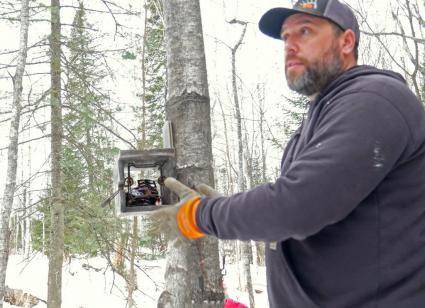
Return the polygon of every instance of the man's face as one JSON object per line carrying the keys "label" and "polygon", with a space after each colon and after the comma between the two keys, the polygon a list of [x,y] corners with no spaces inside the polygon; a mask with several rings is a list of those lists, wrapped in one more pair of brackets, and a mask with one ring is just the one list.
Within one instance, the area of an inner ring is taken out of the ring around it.
{"label": "man's face", "polygon": [[303,14],[294,14],[286,19],[282,27],[281,35],[282,39],[285,43],[285,73],[289,88],[301,94],[309,96],[318,93],[340,74],[343,70],[343,63],[340,46],[333,27],[330,22],[324,19]]}

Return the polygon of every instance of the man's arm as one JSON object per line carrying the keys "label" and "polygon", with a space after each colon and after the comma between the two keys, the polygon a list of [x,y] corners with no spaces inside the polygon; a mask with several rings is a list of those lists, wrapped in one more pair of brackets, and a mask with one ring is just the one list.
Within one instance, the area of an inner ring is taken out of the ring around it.
{"label": "man's arm", "polygon": [[362,200],[368,196],[397,163],[407,146],[410,135],[409,130],[402,115],[388,102],[374,93],[349,94],[322,110],[322,116],[311,140],[300,152],[287,170],[275,183],[262,185],[251,190],[228,197],[204,198],[199,204],[196,214],[196,224],[203,232],[225,239],[276,241],[291,238],[301,239],[314,234],[326,226],[344,219]]}

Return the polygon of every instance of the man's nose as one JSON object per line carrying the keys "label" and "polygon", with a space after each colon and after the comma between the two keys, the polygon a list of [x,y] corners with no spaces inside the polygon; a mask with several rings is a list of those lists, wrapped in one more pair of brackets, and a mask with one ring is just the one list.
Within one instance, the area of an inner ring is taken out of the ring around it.
{"label": "man's nose", "polygon": [[284,45],[284,50],[286,55],[293,55],[297,53],[299,49],[299,48],[296,42],[293,38],[289,37],[285,40]]}

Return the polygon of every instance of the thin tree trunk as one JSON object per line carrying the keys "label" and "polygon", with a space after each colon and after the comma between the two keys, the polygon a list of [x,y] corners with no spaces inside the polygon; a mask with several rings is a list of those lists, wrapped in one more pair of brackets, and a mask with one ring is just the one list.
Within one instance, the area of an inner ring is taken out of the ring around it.
{"label": "thin tree trunk", "polygon": [[222,101],[219,98],[219,104],[221,111],[222,118],[224,127],[224,131],[223,133],[225,138],[226,152],[226,159],[227,179],[228,185],[227,185],[229,188],[228,195],[230,195],[234,193],[233,180],[232,174],[233,170],[232,161],[230,155],[230,147],[228,137],[228,131],[226,118],[224,112]]}
{"label": "thin tree trunk", "polygon": [[[232,60],[232,84],[234,101],[235,115],[237,126],[238,150],[238,187],[240,192],[245,190],[246,186],[244,177],[243,160],[243,148],[242,125],[242,120],[236,80],[236,53],[243,41],[246,32],[247,24],[248,23],[236,20],[233,20],[229,23],[241,24],[243,28],[241,35],[238,41],[231,50]],[[251,242],[240,242],[241,265],[242,267],[242,288],[248,292],[250,301],[250,307],[254,308],[255,304],[254,301],[250,265],[250,257],[249,255],[251,250],[249,246]]]}
{"label": "thin tree trunk", "polygon": [[[25,211],[25,227],[26,225],[25,234],[25,242],[24,253],[25,251],[24,257],[29,258],[32,249],[31,226],[31,214],[30,216],[32,202],[31,185],[31,181],[28,181],[26,189],[27,189],[27,197],[26,199],[27,201],[25,205],[26,206]],[[27,166],[27,172],[30,178],[31,174],[31,155],[28,155]],[[31,153],[31,143],[29,143],[28,146],[28,153]],[[31,139],[30,130],[28,132],[28,138]]]}
{"label": "thin tree trunk", "polygon": [[133,293],[137,288],[137,275],[135,269],[135,258],[137,253],[138,241],[139,237],[138,236],[138,220],[137,216],[133,217],[132,232],[130,258],[130,265],[127,283],[128,289],[128,308],[137,307],[133,297]]}
{"label": "thin tree trunk", "polygon": [[52,166],[51,179],[52,194],[51,203],[51,224],[49,248],[49,259],[47,308],[61,308],[62,274],[62,270],[64,246],[64,201],[62,195],[62,174],[61,170],[62,148],[62,133],[63,129],[62,120],[61,93],[61,39],[60,8],[60,0],[51,0],[51,28],[50,45],[51,67],[51,162]]}
{"label": "thin tree trunk", "polygon": [[9,223],[16,185],[17,166],[18,146],[19,129],[21,109],[21,101],[23,86],[22,82],[27,56],[28,29],[29,27],[29,0],[22,0],[20,17],[21,23],[19,48],[17,64],[15,75],[13,79],[13,84],[14,88],[11,121],[9,136],[8,157],[8,162],[6,184],[3,196],[0,223],[0,308],[3,308],[3,300],[5,289],[6,272],[9,252],[9,244],[10,234]]}
{"label": "thin tree trunk", "polygon": [[[260,125],[261,159],[261,180],[263,184],[267,182],[266,170],[267,171],[266,159],[265,138],[264,128],[265,116],[264,104],[265,100],[264,93],[264,84],[263,87],[257,86],[258,99],[259,105]],[[254,255],[255,259],[255,263],[258,271],[258,266],[264,266],[265,262],[265,244],[262,242],[254,242],[255,249],[255,253]]]}
{"label": "thin tree trunk", "polygon": [[144,30],[143,36],[141,60],[142,88],[142,108],[141,131],[141,140],[139,148],[144,150],[146,143],[146,70],[146,50],[147,38],[146,40],[147,32],[148,7],[147,0],[144,0],[144,27],[143,32]]}
{"label": "thin tree trunk", "polygon": [[267,182],[266,169],[267,168],[266,163],[265,137],[264,128],[265,116],[264,103],[265,99],[264,94],[264,86],[260,88],[259,84],[258,86],[257,84],[258,101],[259,105],[260,123],[260,134],[261,150],[261,154],[262,172],[261,170],[262,180],[261,178],[262,183],[266,183]]}
{"label": "thin tree trunk", "polygon": [[45,221],[45,217],[43,213],[42,220],[42,254],[45,255],[46,253],[46,238]]}
{"label": "thin tree trunk", "polygon": [[[135,270],[135,261],[139,239],[138,220],[137,216],[133,217],[132,229],[132,233],[130,247],[130,262],[128,276],[127,280],[128,298],[128,307],[132,308],[136,306],[133,296],[133,294],[137,287],[137,274]],[[138,150],[144,150],[146,145],[146,81],[145,62],[145,58],[147,26],[148,10],[147,1],[145,0],[144,3],[144,28],[141,57],[142,56],[141,64],[142,64],[141,70],[142,78],[142,108],[141,131],[141,138],[138,143]]]}
{"label": "thin tree trunk", "polygon": [[237,84],[236,79],[237,75],[236,70],[236,53],[238,49],[241,45],[246,32],[247,24],[248,23],[235,20],[232,20],[230,23],[243,25],[243,29],[241,35],[239,39],[233,48],[231,48],[232,74],[232,89],[234,101],[235,117],[237,125],[237,130],[238,150],[238,188],[240,192],[244,191],[246,187],[244,179],[243,164],[243,148],[242,125],[242,120],[240,108],[239,98],[237,88]]}
{"label": "thin tree trunk", "polygon": [[21,215],[19,221],[20,221],[21,229],[20,227],[21,235],[20,233],[21,241],[21,247],[22,255],[25,255],[26,251],[25,248],[26,250],[26,219],[27,213],[26,209],[27,197],[27,188],[24,188],[22,196],[22,202]]}
{"label": "thin tree trunk", "polygon": [[[90,190],[95,191],[96,187],[94,186],[95,180],[94,164],[93,159],[92,153],[90,153],[90,150],[86,150],[86,148],[83,148],[83,150],[86,154],[87,169],[88,175],[88,183]],[[86,143],[87,145],[91,145],[93,141],[92,140],[91,131],[90,133],[90,128],[86,128],[86,133],[85,131],[86,139]]]}
{"label": "thin tree trunk", "polygon": [[[176,153],[176,174],[178,179],[189,186],[204,183],[214,185],[211,137],[210,109],[207,76],[199,0],[171,0],[163,2],[165,15],[168,83],[167,91],[166,118],[172,123],[174,135],[174,142]],[[185,244],[179,247],[175,247],[175,242],[170,242],[168,248],[165,290],[157,307],[171,307],[175,308],[200,307],[205,302],[224,301],[224,292],[222,286],[222,277],[219,265],[218,240],[211,238],[207,238]]]}
{"label": "thin tree trunk", "polygon": [[[24,235],[25,239],[24,256],[25,258],[29,258],[32,248],[31,228],[31,216],[28,209],[27,210],[25,218],[25,231]],[[28,193],[28,197],[29,199],[30,192]],[[27,203],[29,206],[29,201]]]}
{"label": "thin tree trunk", "polygon": [[125,259],[128,242],[129,232],[129,221],[127,220],[123,220],[121,226],[121,233],[120,233],[118,241],[114,244],[115,246],[115,251],[113,264],[115,269],[121,276],[125,277],[126,268],[125,267]]}
{"label": "thin tree trunk", "polygon": [[250,261],[252,253],[250,245],[251,245],[251,241],[243,241],[245,242],[241,242],[241,259],[243,270],[243,279],[245,290],[243,290],[248,292],[250,307],[253,308],[255,307],[254,293],[253,290],[252,279],[250,265]]}
{"label": "thin tree trunk", "polygon": [[12,219],[10,226],[10,231],[11,235],[13,235],[13,240],[12,244],[10,248],[10,252],[17,254],[19,251],[19,214],[15,214],[13,218]]}

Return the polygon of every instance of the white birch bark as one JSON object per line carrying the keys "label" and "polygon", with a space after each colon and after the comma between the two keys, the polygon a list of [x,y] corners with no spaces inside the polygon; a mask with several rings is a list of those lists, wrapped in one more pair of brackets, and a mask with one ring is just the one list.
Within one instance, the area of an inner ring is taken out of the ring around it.
{"label": "white birch bark", "polygon": [[[203,37],[199,0],[168,0],[163,2],[164,8],[168,82],[167,90],[166,119],[172,122],[174,133],[174,143],[176,151],[176,175],[179,180],[190,186],[203,183],[213,186],[214,182],[212,167],[211,129],[210,108]],[[222,277],[219,265],[218,240],[211,238],[194,241],[179,247],[175,247],[175,242],[170,242],[167,258],[166,279],[166,289],[163,293],[158,303],[158,307],[171,307],[175,308],[192,307],[202,307],[205,301],[209,302],[220,301],[224,300],[224,292],[222,286]]]}
{"label": "white birch bark", "polygon": [[28,29],[29,27],[29,0],[22,0],[21,5],[20,22],[21,20],[19,49],[18,54],[16,71],[13,80],[14,91],[13,96],[12,113],[9,137],[8,158],[8,162],[6,184],[3,196],[1,211],[0,226],[0,308],[3,308],[3,300],[5,289],[5,281],[9,250],[9,238],[10,234],[9,223],[16,185],[18,146],[19,129],[21,110],[21,101],[23,86],[23,76],[25,68],[27,56]]}

